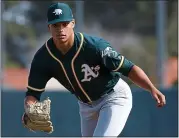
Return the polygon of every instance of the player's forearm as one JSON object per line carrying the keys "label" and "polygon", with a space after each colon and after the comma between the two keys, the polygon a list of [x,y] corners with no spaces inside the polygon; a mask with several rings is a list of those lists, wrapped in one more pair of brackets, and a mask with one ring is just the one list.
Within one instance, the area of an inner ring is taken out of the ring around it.
{"label": "player's forearm", "polygon": [[139,67],[135,65],[134,65],[131,70],[128,76],[128,78],[132,81],[137,85],[143,88],[144,89],[149,90],[147,91],[152,91],[156,88],[155,87],[150,80],[143,70]]}

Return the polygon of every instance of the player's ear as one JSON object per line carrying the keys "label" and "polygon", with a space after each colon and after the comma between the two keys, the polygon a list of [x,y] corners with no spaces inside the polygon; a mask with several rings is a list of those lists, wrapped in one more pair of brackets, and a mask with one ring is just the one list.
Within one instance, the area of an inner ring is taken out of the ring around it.
{"label": "player's ear", "polygon": [[75,26],[75,20],[72,20],[71,22],[72,24],[73,29]]}
{"label": "player's ear", "polygon": [[50,30],[50,25],[48,25],[48,30]]}

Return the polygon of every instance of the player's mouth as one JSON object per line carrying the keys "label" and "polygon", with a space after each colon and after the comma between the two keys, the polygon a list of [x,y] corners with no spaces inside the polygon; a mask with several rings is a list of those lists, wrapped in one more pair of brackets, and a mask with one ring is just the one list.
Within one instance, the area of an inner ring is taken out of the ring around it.
{"label": "player's mouth", "polygon": [[57,34],[56,36],[60,39],[63,39],[67,36],[65,35]]}

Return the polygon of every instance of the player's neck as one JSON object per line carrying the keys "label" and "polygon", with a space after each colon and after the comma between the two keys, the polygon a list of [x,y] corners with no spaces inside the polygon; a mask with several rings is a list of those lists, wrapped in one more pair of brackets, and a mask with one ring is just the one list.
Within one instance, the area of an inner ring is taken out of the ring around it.
{"label": "player's neck", "polygon": [[72,33],[72,34],[68,40],[66,42],[62,43],[59,41],[55,39],[53,39],[55,45],[60,52],[64,55],[68,52],[73,45],[74,43],[74,33]]}

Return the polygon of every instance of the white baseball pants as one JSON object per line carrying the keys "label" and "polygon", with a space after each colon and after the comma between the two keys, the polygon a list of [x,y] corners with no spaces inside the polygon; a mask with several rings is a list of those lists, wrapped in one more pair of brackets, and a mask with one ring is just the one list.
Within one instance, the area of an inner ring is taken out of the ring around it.
{"label": "white baseball pants", "polygon": [[81,120],[81,130],[82,136],[87,137],[96,137],[101,136],[99,137],[108,136],[115,137],[119,136],[125,125],[128,117],[130,113],[132,106],[132,95],[131,90],[127,83],[121,79],[120,78],[118,82],[113,89],[114,91],[108,94],[96,101],[92,102],[91,106],[87,104],[80,101],[78,101],[79,105],[79,109]]}

